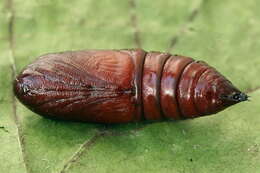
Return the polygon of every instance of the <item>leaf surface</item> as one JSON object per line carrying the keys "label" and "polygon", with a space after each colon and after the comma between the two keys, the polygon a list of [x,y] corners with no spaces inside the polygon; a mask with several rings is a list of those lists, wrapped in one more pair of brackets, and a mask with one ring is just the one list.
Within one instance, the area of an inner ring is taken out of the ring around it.
{"label": "leaf surface", "polygon": [[[258,74],[260,67],[260,29],[260,12],[258,8],[260,4],[259,0],[234,0],[226,1],[204,0],[185,1],[181,0],[151,1],[147,0],[137,1],[104,0],[100,1],[88,0],[70,1],[52,0],[40,1],[2,0],[0,4],[0,107],[0,167],[2,172],[18,173],[69,173],[98,172],[210,172],[218,173],[260,172],[260,119],[259,115],[260,89],[260,81]],[[174,54],[187,55],[206,62],[215,67],[232,81],[239,88],[249,93],[251,101],[234,106],[213,116],[184,121],[173,122],[143,123],[107,126],[95,124],[55,121],[42,118],[26,108],[15,99],[12,90],[12,83],[15,75],[38,56],[46,53],[70,50],[93,49],[116,49],[140,47],[146,50],[168,51]]]}

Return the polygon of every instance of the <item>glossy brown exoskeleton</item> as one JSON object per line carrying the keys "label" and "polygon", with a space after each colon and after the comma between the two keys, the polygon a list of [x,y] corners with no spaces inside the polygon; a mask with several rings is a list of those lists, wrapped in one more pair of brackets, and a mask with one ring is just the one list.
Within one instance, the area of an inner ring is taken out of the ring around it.
{"label": "glossy brown exoskeleton", "polygon": [[109,123],[119,123],[134,122],[144,120],[183,119],[192,118],[205,115],[213,114],[224,109],[229,106],[242,101],[247,100],[247,96],[232,85],[232,83],[214,69],[203,62],[199,61],[195,61],[191,58],[187,57],[158,52],[146,52],[140,49],[135,49],[131,50],[98,50],[76,51],[49,54],[41,56],[33,63],[27,66],[17,77],[14,82],[14,91],[18,99],[25,105],[33,111],[43,116],[59,119],[90,122]]}

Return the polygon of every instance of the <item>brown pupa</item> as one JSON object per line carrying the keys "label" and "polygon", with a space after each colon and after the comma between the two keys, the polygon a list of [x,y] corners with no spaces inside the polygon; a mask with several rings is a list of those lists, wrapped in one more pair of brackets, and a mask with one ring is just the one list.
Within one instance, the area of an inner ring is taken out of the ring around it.
{"label": "brown pupa", "polygon": [[107,123],[119,123],[136,122],[144,120],[187,119],[216,113],[236,103],[247,100],[247,95],[243,93],[233,86],[231,82],[213,68],[209,66],[204,62],[187,57],[158,52],[147,52],[141,49],[128,49],[126,50],[98,50],[72,51],[60,53],[54,53],[41,56],[34,62],[26,67],[17,77],[14,82],[14,92],[18,99],[31,110],[43,116],[56,119],[90,122]]}

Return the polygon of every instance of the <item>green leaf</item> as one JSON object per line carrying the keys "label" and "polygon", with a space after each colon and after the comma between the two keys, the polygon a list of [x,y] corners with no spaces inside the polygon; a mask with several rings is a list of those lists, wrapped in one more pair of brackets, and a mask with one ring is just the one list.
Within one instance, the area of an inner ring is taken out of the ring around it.
{"label": "green leaf", "polygon": [[[69,173],[100,172],[207,172],[221,173],[226,172],[260,172],[260,125],[259,108],[260,96],[258,72],[260,68],[260,38],[260,12],[258,8],[260,4],[259,0],[231,0],[227,1],[205,0],[184,1],[180,0],[153,1],[145,0],[131,0],[127,1],[113,0],[81,0],[77,1],[59,0],[47,0],[43,1],[31,0],[24,1],[16,0],[2,0],[0,4],[0,129],[0,167],[2,172],[15,173]],[[180,54],[189,56],[205,61],[216,68],[233,82],[239,88],[250,93],[251,101],[234,106],[213,116],[176,122],[138,123],[106,126],[95,124],[55,121],[42,118],[26,108],[15,99],[12,90],[12,82],[16,74],[41,54],[70,50],[89,49],[116,49],[141,47],[147,50],[169,51],[174,54]]]}

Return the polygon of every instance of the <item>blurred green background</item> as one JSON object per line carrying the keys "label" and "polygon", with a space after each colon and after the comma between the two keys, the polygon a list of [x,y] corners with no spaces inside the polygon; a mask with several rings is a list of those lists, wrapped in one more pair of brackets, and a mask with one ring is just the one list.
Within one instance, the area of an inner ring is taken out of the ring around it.
{"label": "blurred green background", "polygon": [[[0,0],[0,171],[8,173],[59,173],[112,172],[151,172],[196,173],[210,172],[217,173],[255,173],[260,172],[260,109],[259,105],[260,97],[260,80],[259,76],[260,66],[260,0],[166,0],[162,1],[140,0],[79,0],[75,1],[63,0]],[[131,48],[140,47],[147,50],[167,51],[193,57],[207,62],[216,68],[239,88],[251,95],[251,102],[241,103],[213,116],[190,120],[174,122],[160,122],[151,124],[143,123],[108,126],[94,124],[63,122],[44,119],[28,110],[16,100],[12,92],[12,82],[16,74],[26,65],[30,63],[38,56],[45,53],[69,50],[92,49],[112,49]]]}

